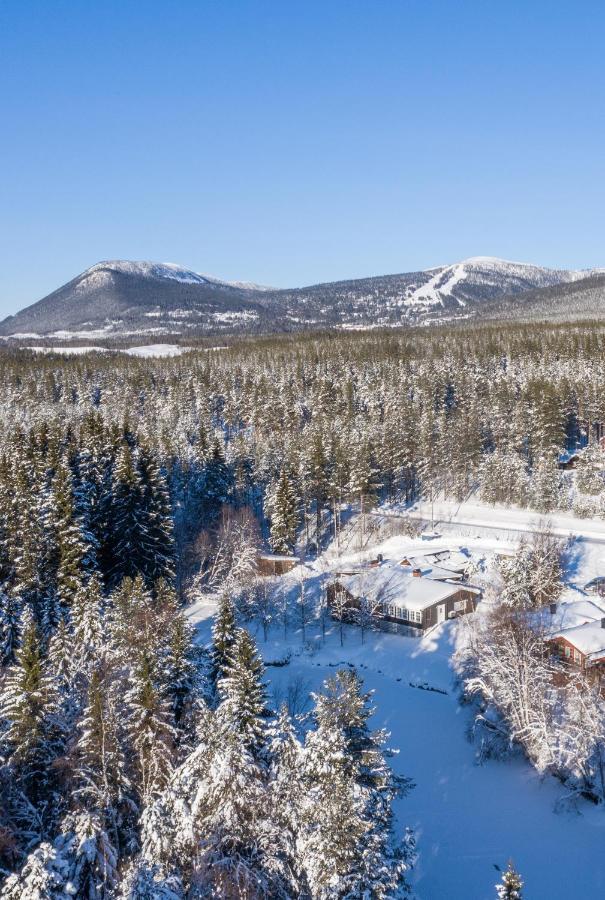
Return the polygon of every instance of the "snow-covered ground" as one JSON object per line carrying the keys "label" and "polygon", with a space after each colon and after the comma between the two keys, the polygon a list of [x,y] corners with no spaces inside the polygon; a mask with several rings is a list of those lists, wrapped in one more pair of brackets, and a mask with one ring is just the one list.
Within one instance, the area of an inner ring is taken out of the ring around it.
{"label": "snow-covered ground", "polygon": [[[156,358],[178,356],[195,348],[171,344],[151,344],[132,347],[116,351],[138,357],[147,358],[151,357]],[[111,352],[106,348],[95,346],[60,346],[54,347],[36,346],[32,346],[25,349],[27,349],[42,353],[58,353],[64,355],[79,355],[91,352]],[[220,347],[208,349],[225,349]]]}
{"label": "snow-covered ground", "polygon": [[[548,522],[554,533],[562,537],[578,535],[589,541],[605,543],[605,520],[580,518],[564,512],[554,512],[542,515],[517,507],[494,507],[476,500],[468,502],[444,501],[435,502],[432,506],[428,501],[416,504],[411,511],[411,515],[423,518],[428,521],[433,517],[438,530],[444,526],[453,526],[453,530],[463,536],[474,532],[497,531],[512,537],[520,536],[521,533],[532,533],[538,528],[541,522]],[[397,514],[397,509],[393,508],[392,513]]]}
{"label": "snow-covered ground", "polygon": [[[374,725],[391,731],[391,745],[401,751],[390,761],[397,772],[413,778],[417,787],[397,805],[400,826],[411,825],[418,835],[419,862],[412,876],[418,900],[491,900],[501,870],[511,857],[525,879],[527,898],[544,898],[597,897],[605,893],[605,863],[601,852],[605,838],[605,810],[586,802],[574,811],[555,811],[566,792],[563,786],[552,778],[542,780],[522,758],[476,763],[475,748],[466,736],[472,715],[469,707],[460,705],[450,661],[461,623],[447,622],[421,639],[368,631],[363,642],[359,628],[346,625],[341,648],[339,626],[329,621],[324,642],[320,624],[306,625],[304,643],[298,618],[291,621],[286,636],[279,622],[273,623],[265,643],[261,628],[252,627],[266,663],[290,657],[290,664],[279,667],[268,665],[266,673],[275,706],[289,696],[306,697],[340,666],[355,665],[363,676],[367,688],[373,690],[376,709]],[[329,573],[381,551],[387,559],[449,547],[466,546],[475,561],[493,562],[494,553],[512,549],[519,534],[529,525],[527,512],[523,523],[511,521],[508,510],[491,511],[491,522],[506,523],[507,541],[488,524],[482,529],[474,525],[472,535],[456,532],[453,525],[443,537],[430,542],[396,536],[362,552],[340,557],[333,550],[305,568],[308,607],[317,602]],[[598,572],[605,550],[590,533],[605,534],[599,523],[580,519],[584,529],[572,555],[571,580],[580,585]],[[189,608],[190,619],[198,625],[200,642],[209,642],[214,603],[210,597]],[[274,583],[297,597],[301,567]],[[570,600],[578,588],[568,587]]]}

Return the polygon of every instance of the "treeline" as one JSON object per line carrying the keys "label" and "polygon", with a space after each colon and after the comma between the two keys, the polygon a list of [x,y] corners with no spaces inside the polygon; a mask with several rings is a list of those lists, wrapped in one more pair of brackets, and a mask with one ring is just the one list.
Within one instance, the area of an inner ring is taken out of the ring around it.
{"label": "treeline", "polygon": [[580,440],[595,440],[595,423],[605,422],[605,376],[599,362],[603,349],[603,331],[570,327],[509,328],[428,329],[397,332],[248,339],[225,350],[196,352],[176,359],[138,360],[123,356],[94,355],[64,358],[31,355],[24,351],[5,351],[0,359],[1,419],[5,429],[0,444],[10,443],[15,428],[27,432],[41,421],[63,433],[80,431],[85,419],[94,413],[108,429],[130,430],[152,454],[165,476],[177,517],[177,545],[182,536],[178,529],[192,509],[190,491],[199,487],[199,468],[212,452],[220,469],[218,490],[263,517],[265,494],[274,493],[283,469],[298,499],[298,525],[310,523],[308,540],[313,540],[312,522],[328,524],[344,502],[370,505],[378,498],[411,500],[422,494],[462,498],[477,488],[488,502],[521,503],[544,511],[572,504],[567,475],[557,468],[558,451]]}

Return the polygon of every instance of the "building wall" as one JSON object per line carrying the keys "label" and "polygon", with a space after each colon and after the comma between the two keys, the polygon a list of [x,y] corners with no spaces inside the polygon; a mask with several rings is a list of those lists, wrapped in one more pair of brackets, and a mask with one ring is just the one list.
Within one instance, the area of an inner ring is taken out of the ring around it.
{"label": "building wall", "polygon": [[[437,602],[424,610],[423,615],[422,628],[425,630],[438,624],[438,606],[446,605],[445,614],[446,621],[452,612],[458,615],[463,615],[473,611],[476,607],[478,596],[463,588],[461,588],[445,600]],[[464,609],[457,609],[455,605],[464,602]]]}
{"label": "building wall", "polygon": [[[446,621],[450,616],[450,612],[460,616],[475,610],[479,596],[461,587],[445,600],[436,603],[424,610],[422,616],[422,621],[418,623],[400,619],[395,616],[384,615],[380,617],[384,621],[403,624],[419,630],[425,630],[438,623],[438,607],[444,604],[446,608],[445,613]],[[336,581],[327,586],[327,598],[329,607],[333,607],[336,592],[340,591],[346,595],[348,607],[352,613],[359,608],[359,601],[351,595]],[[457,609],[456,605],[462,602],[465,604],[463,609]],[[392,605],[396,605],[395,600]]]}
{"label": "building wall", "polygon": [[285,574],[295,567],[298,561],[295,557],[291,560],[272,560],[262,557],[257,557],[257,570],[259,575],[264,576],[272,576]]}
{"label": "building wall", "polygon": [[557,656],[563,661],[585,670],[585,656],[567,640],[563,638],[558,638],[549,642]]}

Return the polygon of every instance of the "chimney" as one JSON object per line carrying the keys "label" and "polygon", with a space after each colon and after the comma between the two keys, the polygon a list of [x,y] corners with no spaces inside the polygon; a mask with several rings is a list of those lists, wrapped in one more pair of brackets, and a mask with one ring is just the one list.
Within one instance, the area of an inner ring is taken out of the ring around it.
{"label": "chimney", "polygon": [[549,607],[551,615],[555,615],[557,611],[557,604],[556,602],[552,602]]}
{"label": "chimney", "polygon": [[422,572],[420,568],[414,568],[412,574],[415,577],[422,577]]}
{"label": "chimney", "polygon": [[379,553],[378,555],[377,553],[377,561],[378,563],[382,563],[383,561],[383,554]]}
{"label": "chimney", "polygon": [[601,618],[601,628],[605,629],[605,618]]}

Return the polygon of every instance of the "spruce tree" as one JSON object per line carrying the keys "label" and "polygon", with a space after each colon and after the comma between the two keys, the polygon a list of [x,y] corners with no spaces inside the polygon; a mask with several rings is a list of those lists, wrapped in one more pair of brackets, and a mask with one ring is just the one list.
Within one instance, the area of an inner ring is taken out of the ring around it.
{"label": "spruce tree", "polygon": [[19,643],[21,609],[19,602],[11,594],[0,592],[0,667],[8,665],[15,661],[15,653]]}
{"label": "spruce tree", "polygon": [[56,547],[57,560],[56,579],[56,590],[59,601],[65,607],[71,606],[75,595],[83,584],[86,570],[91,568],[92,560],[88,558],[88,550],[81,525],[76,516],[73,494],[73,479],[68,465],[61,461],[54,476],[51,488],[53,511],[54,539]]}
{"label": "spruce tree", "polygon": [[260,754],[265,744],[267,728],[266,722],[268,714],[265,687],[262,680],[264,668],[256,647],[252,638],[246,629],[237,629],[235,641],[228,658],[228,666],[225,673],[218,683],[218,690],[221,701],[219,709],[219,719],[226,731],[232,731],[237,734],[246,748],[256,757]]}
{"label": "spruce tree", "polygon": [[497,900],[522,900],[522,894],[523,882],[520,876],[514,867],[512,861],[509,861],[507,868],[503,875],[501,882],[496,886]]}
{"label": "spruce tree", "polygon": [[[340,854],[333,863],[342,873],[342,896],[370,896],[381,898],[403,895],[408,891],[405,876],[413,851],[413,841],[409,837],[404,845],[396,845],[393,835],[393,802],[410,784],[403,779],[395,778],[384,758],[385,732],[370,732],[367,724],[372,711],[368,703],[370,695],[362,692],[362,682],[354,671],[343,670],[325,683],[323,692],[315,696],[314,718],[317,724],[316,733],[309,733],[306,745],[305,773],[310,791],[323,796],[325,774],[320,771],[322,754],[332,761],[332,773],[336,789],[325,811],[325,820],[320,815],[315,823],[312,810],[306,809],[307,827],[317,825],[320,832],[325,830],[322,843],[334,829],[334,846]],[[309,860],[311,878],[323,879],[323,863],[314,858],[320,847],[312,837],[305,853]],[[354,826],[349,835],[339,834],[338,819],[340,815],[349,816]]]}
{"label": "spruce tree", "polygon": [[160,793],[167,783],[174,764],[176,735],[173,716],[169,703],[163,695],[158,680],[157,665],[159,661],[153,661],[148,652],[144,651],[139,655],[130,677],[130,687],[125,699],[128,722],[127,731],[129,745],[134,755],[136,787],[143,804],[147,804]]}
{"label": "spruce tree", "polygon": [[212,628],[211,677],[213,684],[217,684],[219,680],[225,676],[229,664],[230,656],[236,640],[235,610],[231,599],[228,594],[222,593],[219,598],[217,611]]}
{"label": "spruce tree", "polygon": [[[129,767],[122,685],[109,660],[100,659],[90,677],[85,706],[79,726],[79,735],[74,748],[75,788],[73,792],[74,808],[70,830],[75,834],[84,855],[78,862],[86,867],[86,878],[91,886],[101,885],[100,890],[106,892],[115,884],[117,862],[121,846],[127,845],[133,838],[133,825],[137,809]],[[94,853],[86,855],[86,846],[94,847]]]}
{"label": "spruce tree", "polygon": [[270,533],[270,542],[273,550],[279,553],[288,553],[293,550],[296,540],[296,536],[299,519],[299,512],[300,502],[293,484],[285,468],[282,468],[277,482],[270,493],[268,506],[271,520]]}
{"label": "spruce tree", "polygon": [[146,526],[141,533],[141,543],[139,550],[141,561],[141,570],[148,584],[153,584],[158,578],[174,577],[174,530],[170,497],[165,478],[152,453],[147,449],[142,447],[139,452],[138,465],[141,487],[141,503]]}
{"label": "spruce tree", "polygon": [[57,716],[57,699],[54,683],[44,664],[39,631],[30,609],[26,608],[22,617],[21,632],[21,645],[16,654],[16,661],[9,669],[0,694],[0,714],[8,723],[3,739],[7,749],[8,764],[14,776],[20,780],[27,793],[34,799],[39,800],[47,792],[51,770],[51,763],[58,753],[59,739]]}
{"label": "spruce tree", "polygon": [[112,530],[114,537],[110,574],[112,584],[118,584],[126,577],[134,578],[145,569],[144,549],[149,539],[149,525],[143,499],[143,487],[133,451],[128,444],[124,443],[116,460],[112,488],[113,499],[112,508]]}
{"label": "spruce tree", "polygon": [[98,658],[105,641],[103,614],[103,600],[100,583],[97,577],[93,576],[87,583],[81,585],[73,600],[71,619],[73,628],[73,644],[72,667],[73,672],[87,675]]}

